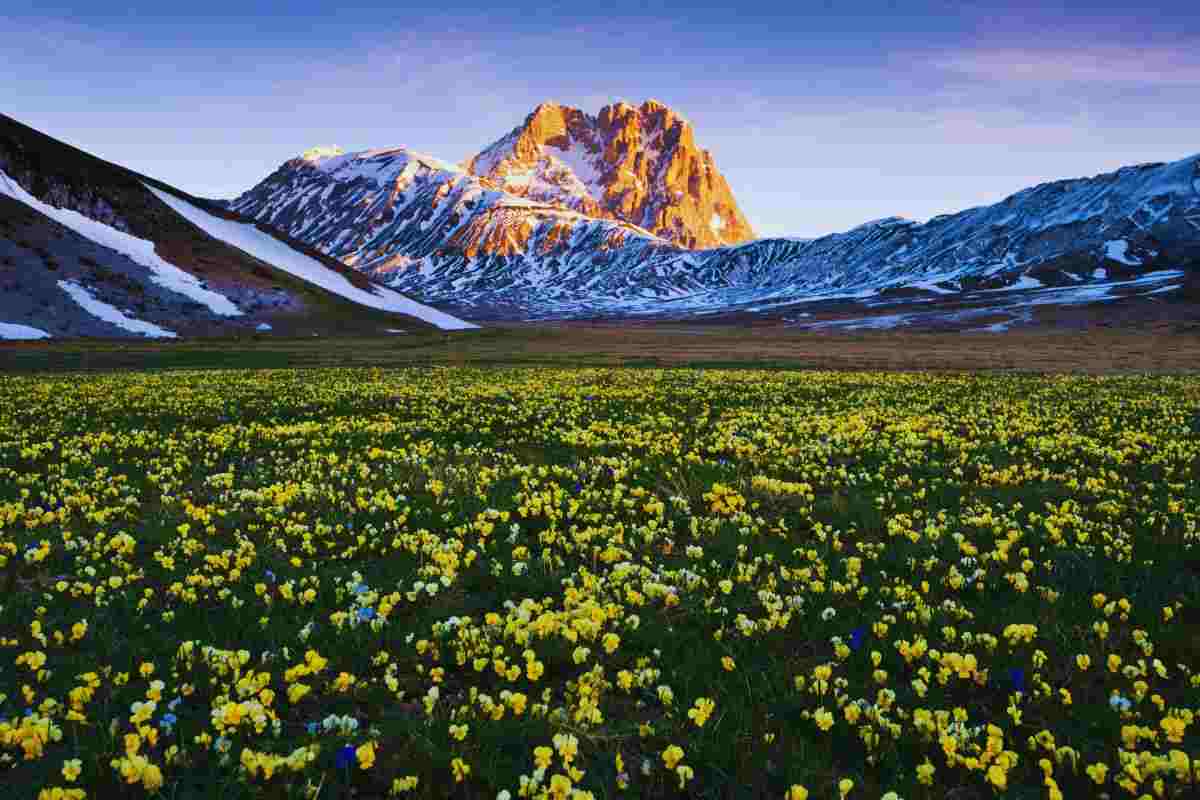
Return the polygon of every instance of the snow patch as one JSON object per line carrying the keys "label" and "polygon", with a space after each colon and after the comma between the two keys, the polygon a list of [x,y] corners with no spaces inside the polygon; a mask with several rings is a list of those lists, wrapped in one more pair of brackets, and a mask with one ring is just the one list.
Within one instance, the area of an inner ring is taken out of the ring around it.
{"label": "snow patch", "polygon": [[50,334],[37,328],[20,324],[0,322],[0,340],[26,340],[50,338]]}
{"label": "snow patch", "polygon": [[256,326],[256,330],[262,332],[270,331],[273,329],[271,325],[264,322]]}
{"label": "snow patch", "polygon": [[375,286],[371,292],[356,287],[344,277],[318,261],[293,249],[281,241],[259,230],[252,224],[219,218],[189,203],[166,193],[147,187],[153,193],[174,210],[210,235],[242,250],[276,267],[363,306],[413,316],[444,330],[474,329],[478,326],[416,302],[390,289]]}
{"label": "snow patch", "polygon": [[4,172],[0,170],[0,194],[5,194],[31,207],[88,239],[128,257],[151,271],[151,280],[156,284],[205,306],[214,313],[224,316],[240,316],[243,312],[225,296],[202,287],[198,278],[167,262],[156,254],[154,242],[138,238],[101,223],[72,210],[58,208],[45,203],[32,196]]}
{"label": "snow patch", "polygon": [[531,168],[522,172],[510,172],[503,179],[505,186],[528,187],[532,181],[534,176]]}
{"label": "snow patch", "polygon": [[1131,266],[1142,266],[1142,261],[1127,255],[1128,242],[1125,240],[1110,240],[1105,242],[1105,251],[1108,258],[1114,261]]}
{"label": "snow patch", "polygon": [[75,282],[60,280],[56,284],[86,311],[99,319],[109,322],[125,330],[154,338],[177,338],[177,334],[148,322],[130,317],[115,307],[98,299],[85,287]]}
{"label": "snow patch", "polygon": [[582,144],[577,145],[573,141],[568,148],[562,149],[551,146],[546,148],[546,154],[559,162],[573,174],[588,194],[598,202],[603,200],[602,174]]}
{"label": "snow patch", "polygon": [[714,212],[710,220],[710,228],[715,231],[719,231],[724,226],[724,222],[719,212]]}
{"label": "snow patch", "polygon": [[923,281],[919,282],[913,282],[909,284],[910,287],[930,291],[940,295],[958,294],[958,292],[937,286],[937,281]]}

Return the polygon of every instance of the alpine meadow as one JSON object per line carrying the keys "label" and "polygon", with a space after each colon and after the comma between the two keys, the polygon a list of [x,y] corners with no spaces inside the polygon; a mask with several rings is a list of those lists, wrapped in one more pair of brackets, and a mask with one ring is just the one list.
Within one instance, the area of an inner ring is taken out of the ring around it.
{"label": "alpine meadow", "polygon": [[1200,381],[1193,377],[1045,377],[697,370],[433,368],[174,372],[12,377],[0,391],[0,512],[5,624],[1,739],[8,782],[37,789],[40,797],[637,797],[971,797],[1190,796],[1198,776],[1196,707],[1200,684],[1200,563],[1197,546]]}
{"label": "alpine meadow", "polygon": [[206,0],[202,3],[5,0],[0,31],[0,800],[1198,800],[1200,792],[1200,3],[1166,0],[1150,11],[1107,0],[652,2]]}

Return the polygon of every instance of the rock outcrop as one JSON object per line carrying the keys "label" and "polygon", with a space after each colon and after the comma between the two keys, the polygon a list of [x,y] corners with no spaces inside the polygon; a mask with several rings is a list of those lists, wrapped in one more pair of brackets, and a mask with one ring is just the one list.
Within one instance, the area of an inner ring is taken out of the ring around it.
{"label": "rock outcrop", "polygon": [[576,108],[550,103],[539,104],[520,126],[461,166],[507,193],[559,206],[590,216],[628,222],[686,249],[702,249],[748,241],[756,236],[738,206],[729,185],[717,169],[711,153],[698,147],[691,124],[661,102],[648,100],[638,107],[622,102],[606,106],[594,117]]}

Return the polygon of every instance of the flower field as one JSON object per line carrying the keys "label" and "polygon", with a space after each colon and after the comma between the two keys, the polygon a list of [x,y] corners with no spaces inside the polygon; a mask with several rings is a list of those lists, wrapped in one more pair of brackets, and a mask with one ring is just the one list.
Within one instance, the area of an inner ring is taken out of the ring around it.
{"label": "flower field", "polygon": [[756,371],[436,369],[172,372],[12,377],[0,381],[0,782],[17,798],[408,797],[515,798],[715,797],[834,798],[1186,798],[1200,791],[1200,378],[957,376]]}

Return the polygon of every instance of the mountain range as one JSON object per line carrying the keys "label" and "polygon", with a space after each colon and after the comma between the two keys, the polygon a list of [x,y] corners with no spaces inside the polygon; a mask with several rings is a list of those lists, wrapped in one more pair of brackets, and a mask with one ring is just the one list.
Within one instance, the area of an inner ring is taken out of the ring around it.
{"label": "mountain range", "polygon": [[[870,327],[1001,331],[1026,325],[1123,325],[1155,320],[1195,323],[1200,314],[1200,156],[1030,187],[997,203],[919,222],[891,217],[816,239],[756,238],[709,152],[698,148],[692,126],[671,108],[652,100],[637,106],[618,102],[593,115],[554,103],[542,103],[511,131],[458,165],[399,146],[351,153],[320,146],[288,160],[261,182],[231,201],[207,201],[77,150],[0,116],[0,321],[60,335],[149,335],[87,318],[85,293],[130,317],[184,335],[253,330],[330,332],[430,326],[457,327],[502,320],[637,319],[760,321],[824,330]],[[61,217],[66,211],[142,243],[112,242]],[[36,267],[50,259],[64,271]],[[229,309],[201,290],[226,298]]]}

